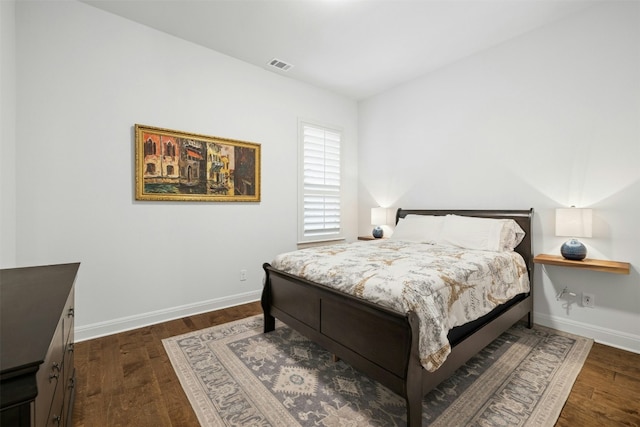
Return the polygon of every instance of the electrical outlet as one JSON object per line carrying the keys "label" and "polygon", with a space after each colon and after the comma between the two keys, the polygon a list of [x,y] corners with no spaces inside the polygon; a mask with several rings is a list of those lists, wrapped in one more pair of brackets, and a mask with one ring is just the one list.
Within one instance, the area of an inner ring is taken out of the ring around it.
{"label": "electrical outlet", "polygon": [[247,270],[245,269],[241,269],[240,272],[240,281],[246,281],[247,279]]}
{"label": "electrical outlet", "polygon": [[582,298],[582,305],[585,307],[595,308],[595,297],[593,294],[583,293]]}

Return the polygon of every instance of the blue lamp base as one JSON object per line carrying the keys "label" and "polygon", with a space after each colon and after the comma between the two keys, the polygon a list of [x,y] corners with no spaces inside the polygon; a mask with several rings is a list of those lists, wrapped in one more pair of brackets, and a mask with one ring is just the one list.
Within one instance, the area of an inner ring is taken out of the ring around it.
{"label": "blue lamp base", "polygon": [[584,244],[576,239],[571,239],[563,244],[560,251],[562,255],[565,259],[574,260],[583,260],[587,254],[587,250]]}
{"label": "blue lamp base", "polygon": [[374,238],[382,238],[383,236],[383,229],[380,227],[378,226],[373,229],[372,234]]}

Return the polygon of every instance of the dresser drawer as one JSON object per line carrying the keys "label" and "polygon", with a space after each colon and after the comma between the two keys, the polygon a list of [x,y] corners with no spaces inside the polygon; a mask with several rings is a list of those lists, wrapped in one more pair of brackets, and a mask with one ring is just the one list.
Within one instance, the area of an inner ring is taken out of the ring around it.
{"label": "dresser drawer", "polygon": [[74,355],[74,342],[67,343],[64,359],[64,394],[64,413],[65,425],[71,426],[70,422],[73,404],[73,398],[75,394],[75,378]]}
{"label": "dresser drawer", "polygon": [[50,346],[48,350],[47,355],[36,376],[38,394],[35,400],[35,426],[47,425],[43,421],[47,419],[51,408],[53,398],[58,384],[63,382],[63,363],[64,355],[63,332],[63,323],[61,319],[55,332]]}
{"label": "dresser drawer", "polygon": [[43,426],[50,427],[59,427],[64,426],[63,401],[64,399],[62,387],[56,392],[49,416],[46,424],[44,423],[40,424]]}
{"label": "dresser drawer", "polygon": [[65,426],[72,427],[72,422],[73,406],[75,394],[75,382],[76,378],[75,373],[75,369],[72,369],[66,383],[65,395],[64,400],[64,414]]}
{"label": "dresser drawer", "polygon": [[74,318],[75,314],[74,301],[74,289],[72,288],[69,296],[64,307],[63,312],[62,318],[64,330],[64,340],[65,344],[72,343],[74,340]]}

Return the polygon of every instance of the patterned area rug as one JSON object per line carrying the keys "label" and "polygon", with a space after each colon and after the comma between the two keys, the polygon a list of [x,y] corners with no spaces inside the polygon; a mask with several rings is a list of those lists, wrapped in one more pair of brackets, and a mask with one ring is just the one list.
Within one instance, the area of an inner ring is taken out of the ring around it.
{"label": "patterned area rug", "polygon": [[[404,399],[340,361],[333,363],[331,354],[281,323],[277,323],[276,331],[262,334],[263,323],[260,315],[238,321],[163,340],[165,348],[184,389],[202,426],[406,426],[406,408]],[[511,328],[423,399],[423,425],[447,427],[469,425],[496,426],[552,426],[556,421],[592,345],[592,340],[537,326],[531,330],[519,324]]]}

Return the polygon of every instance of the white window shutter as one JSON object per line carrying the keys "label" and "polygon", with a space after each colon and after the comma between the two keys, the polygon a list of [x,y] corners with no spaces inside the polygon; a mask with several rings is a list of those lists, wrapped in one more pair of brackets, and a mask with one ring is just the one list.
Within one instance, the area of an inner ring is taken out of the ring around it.
{"label": "white window shutter", "polygon": [[308,123],[301,123],[301,148],[302,154],[301,169],[302,173],[300,178],[302,191],[301,198],[300,233],[299,240],[303,242],[337,239],[342,237],[341,216],[341,132],[336,130]]}

